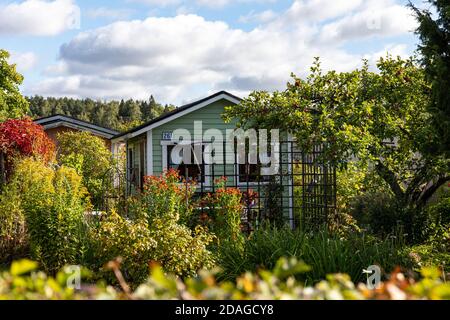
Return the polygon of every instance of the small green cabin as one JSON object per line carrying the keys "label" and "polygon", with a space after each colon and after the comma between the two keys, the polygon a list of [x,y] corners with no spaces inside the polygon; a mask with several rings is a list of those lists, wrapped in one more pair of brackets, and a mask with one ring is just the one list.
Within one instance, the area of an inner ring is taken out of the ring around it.
{"label": "small green cabin", "polygon": [[[198,155],[193,153],[192,157],[194,161],[185,165],[183,161],[175,163],[171,157],[172,151],[180,141],[174,139],[174,133],[184,132],[189,138],[183,137],[183,145],[190,145],[194,151],[196,145],[200,152],[205,152],[205,148],[220,132],[225,137],[229,131],[236,129],[235,122],[225,123],[222,118],[225,107],[239,104],[241,99],[225,91],[221,91],[202,99],[182,106],[149,122],[117,136],[112,139],[112,152],[117,154],[120,146],[126,148],[127,177],[128,189],[134,192],[143,186],[144,177],[150,175],[159,175],[170,168],[177,169],[182,177],[188,179],[195,179],[198,183],[198,192],[213,192],[215,179],[225,176],[227,180],[227,185],[236,187],[249,194],[257,194],[258,199],[249,204],[257,208],[259,213],[267,215],[270,210],[283,213],[284,220],[293,224],[294,193],[292,169],[292,144],[287,135],[281,135],[282,142],[279,147],[280,164],[277,172],[270,177],[262,175],[261,170],[264,170],[260,164],[237,161],[236,151],[231,155],[223,152],[224,161],[219,164],[209,164],[204,161],[197,161]],[[282,211],[271,208],[274,204],[282,208]]]}

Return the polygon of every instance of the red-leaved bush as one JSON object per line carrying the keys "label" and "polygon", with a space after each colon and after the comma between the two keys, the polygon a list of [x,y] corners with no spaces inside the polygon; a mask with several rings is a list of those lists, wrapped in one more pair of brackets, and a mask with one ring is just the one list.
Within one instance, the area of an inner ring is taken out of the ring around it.
{"label": "red-leaved bush", "polygon": [[4,158],[5,164],[6,176],[10,175],[12,170],[13,161],[16,157],[27,156],[32,156],[47,163],[53,159],[55,155],[55,145],[45,132],[42,126],[35,123],[29,118],[25,118],[23,119],[11,119],[0,123],[0,152]]}

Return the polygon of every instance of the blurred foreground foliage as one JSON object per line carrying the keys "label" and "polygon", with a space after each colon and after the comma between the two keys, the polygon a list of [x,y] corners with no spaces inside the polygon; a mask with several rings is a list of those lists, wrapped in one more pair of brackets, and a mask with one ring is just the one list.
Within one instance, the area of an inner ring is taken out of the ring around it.
{"label": "blurred foreground foliage", "polygon": [[[217,270],[199,272],[198,276],[182,279],[172,274],[166,274],[160,266],[156,264],[152,265],[149,278],[132,293],[121,276],[120,267],[120,260],[109,262],[108,266],[117,277],[121,287],[106,286],[100,283],[96,284],[84,284],[80,283],[77,289],[71,288],[71,284],[77,284],[74,277],[73,268],[67,266],[57,273],[55,277],[49,277],[43,272],[37,270],[38,264],[29,260],[21,260],[12,263],[10,269],[0,274],[0,299],[162,299],[181,299],[185,300],[208,299],[299,299],[333,300],[350,299],[393,299],[397,300],[412,299],[450,299],[450,284],[441,279],[442,272],[436,268],[424,268],[421,272],[421,280],[417,281],[407,277],[399,271],[392,273],[387,281],[381,282],[378,288],[372,290],[362,283],[355,285],[347,274],[340,274],[328,275],[326,279],[319,282],[313,286],[306,286],[302,283],[297,281],[294,276],[299,273],[309,272],[310,267],[294,258],[288,259],[282,257],[271,271],[261,270],[256,273],[248,272],[238,277],[232,282],[216,282],[215,274]],[[83,279],[89,279],[89,272],[80,267],[79,273]]]}

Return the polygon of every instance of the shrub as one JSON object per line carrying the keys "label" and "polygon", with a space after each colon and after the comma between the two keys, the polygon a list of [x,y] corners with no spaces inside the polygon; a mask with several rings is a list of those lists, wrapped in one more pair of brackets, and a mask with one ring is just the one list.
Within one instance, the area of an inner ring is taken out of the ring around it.
{"label": "shrub", "polygon": [[112,155],[110,151],[106,146],[104,140],[87,132],[66,132],[58,134],[59,148],[59,160],[61,164],[74,168],[83,178],[83,183],[91,195],[91,201],[96,208],[101,205],[105,191],[110,188],[111,181],[108,172],[113,167]]}
{"label": "shrub", "polygon": [[158,176],[145,176],[144,187],[141,200],[145,208],[145,215],[149,221],[154,218],[159,218],[163,213],[168,219],[172,218],[183,223],[187,223],[190,219],[195,205],[196,205],[192,198],[195,192],[196,186],[195,182],[191,181],[181,181],[178,171],[171,169]]}
{"label": "shrub", "polygon": [[86,192],[81,183],[81,178],[73,169],[62,167],[56,170],[28,157],[17,164],[15,173],[11,181],[6,187],[10,190],[6,193],[14,196],[24,215],[30,239],[32,254],[42,265],[47,271],[54,272],[66,264],[79,262],[82,256],[83,246],[81,234],[83,217],[87,205]]}
{"label": "shrub", "polygon": [[270,269],[274,267],[277,260],[284,256],[289,257],[293,256],[304,261],[312,267],[312,271],[304,276],[303,280],[315,282],[323,278],[330,273],[347,273],[353,281],[363,280],[362,270],[373,264],[377,264],[388,273],[398,265],[409,268],[411,261],[401,252],[402,246],[401,239],[390,238],[383,241],[363,235],[355,234],[347,238],[343,239],[325,230],[320,230],[314,233],[306,233],[299,230],[292,230],[288,228],[265,228],[259,229],[250,235],[244,246],[242,253],[234,251],[232,247],[223,246],[220,250],[220,265],[224,270],[220,277],[222,279],[231,279],[246,271],[255,271],[260,268]]}
{"label": "shrub", "polygon": [[429,206],[426,210],[428,221],[424,231],[427,237],[428,243],[433,245],[437,251],[448,252],[450,251],[450,195],[441,199],[435,204]]}
{"label": "shrub", "polygon": [[203,209],[200,215],[200,221],[203,225],[207,226],[209,230],[215,234],[219,243],[228,241],[236,245],[237,249],[242,244],[243,238],[241,230],[241,217],[243,209],[242,200],[243,196],[239,189],[226,187],[226,178],[215,180],[216,188],[214,193],[208,193],[202,200],[202,206],[206,209]]}
{"label": "shrub", "polygon": [[214,261],[213,254],[206,248],[213,241],[213,236],[209,233],[203,227],[197,226],[194,231],[190,230],[187,226],[181,225],[174,221],[170,221],[165,218],[157,218],[152,221],[150,231],[151,237],[157,241],[155,253],[155,260],[159,262],[167,272],[171,272],[181,276],[194,275],[199,270],[203,268],[212,268]]}
{"label": "shrub", "polygon": [[23,119],[13,119],[5,121],[0,124],[0,185],[12,175],[14,168],[15,159],[22,157],[34,157],[47,163],[54,159],[54,154],[55,148],[54,144],[44,131],[43,127],[35,123],[30,118],[25,118]]}
{"label": "shrub", "polygon": [[285,223],[283,216],[280,212],[280,208],[282,208],[284,187],[273,175],[263,189],[263,192],[267,195],[264,200],[264,204],[263,209],[261,213],[265,221],[269,221],[273,225],[280,227],[284,225]]}
{"label": "shrub", "polygon": [[36,161],[30,158],[17,159],[17,172],[8,185],[5,185],[0,196],[0,214],[2,222],[0,226],[1,234],[1,241],[2,263],[9,262],[12,258],[16,259],[23,255],[29,254],[29,237],[24,208],[26,203],[32,199],[38,201],[42,198],[41,191],[50,192],[53,188],[48,177],[52,175],[53,171],[42,163]]}
{"label": "shrub", "polygon": [[425,209],[427,221],[423,226],[423,233],[427,240],[423,243],[406,249],[406,251],[416,264],[416,268],[418,269],[424,266],[439,266],[446,272],[450,272],[450,197],[445,196]]}
{"label": "shrub", "polygon": [[7,265],[14,259],[26,257],[28,250],[28,237],[24,214],[20,204],[20,196],[8,190],[5,190],[0,196],[0,253],[1,251],[0,260],[0,265]]}
{"label": "shrub", "polygon": [[0,150],[7,156],[36,156],[48,163],[52,158],[53,160],[55,148],[54,144],[44,131],[43,127],[35,123],[29,118],[25,118],[23,119],[11,119],[0,123]]}
{"label": "shrub", "polygon": [[149,276],[149,265],[150,261],[155,260],[155,252],[156,242],[151,236],[146,220],[142,219],[132,220],[124,218],[113,211],[105,220],[101,221],[99,228],[91,231],[91,242],[93,253],[88,267],[101,271],[101,276],[109,280],[109,282],[114,282],[111,273],[105,269],[106,263],[120,256],[122,260],[122,269],[126,280],[135,286],[143,282]]}
{"label": "shrub", "polygon": [[337,184],[336,182],[337,190],[336,188],[337,198],[337,206],[339,211],[345,213],[349,213],[353,201],[357,198],[365,194],[372,194],[377,192],[389,194],[390,192],[386,184],[376,173],[370,165],[357,162],[349,162],[345,168],[338,169],[336,174]]}
{"label": "shrub", "polygon": [[424,231],[429,220],[426,211],[420,208],[405,207],[404,203],[400,203],[393,197],[389,194],[378,192],[374,193],[370,192],[359,196],[355,197],[351,205],[350,213],[357,221],[359,226],[365,229],[369,232],[381,238],[384,238],[390,235],[402,235],[408,243],[419,243],[427,239]]}
{"label": "shrub", "polygon": [[192,201],[190,201],[195,189],[193,184],[186,182],[180,185],[177,171],[171,170],[163,173],[160,177],[146,177],[143,193],[138,196],[134,205],[129,207],[129,216],[146,219],[151,236],[156,242],[154,256],[155,260],[162,264],[165,270],[182,276],[195,274],[199,269],[211,267],[213,263],[213,254],[206,248],[213,241],[213,235],[201,226],[196,226],[192,231],[186,224],[192,212]]}
{"label": "shrub", "polygon": [[450,252],[447,250],[443,250],[439,247],[432,244],[424,244],[411,247],[405,248],[405,252],[411,259],[414,263],[414,269],[419,270],[424,267],[436,266],[440,268],[446,273],[450,273]]}

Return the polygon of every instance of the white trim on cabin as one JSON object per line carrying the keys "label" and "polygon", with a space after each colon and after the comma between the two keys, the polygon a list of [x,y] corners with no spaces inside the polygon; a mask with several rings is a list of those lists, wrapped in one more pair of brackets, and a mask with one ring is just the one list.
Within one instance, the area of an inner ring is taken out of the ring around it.
{"label": "white trim on cabin", "polygon": [[95,135],[108,139],[115,135],[112,134],[108,134],[91,128],[86,128],[85,126],[81,126],[64,121],[60,121],[58,122],[54,122],[50,124],[44,125],[41,126],[46,130],[59,127],[65,127],[82,131],[94,133]]}
{"label": "white trim on cabin", "polygon": [[76,129],[82,130],[88,128],[93,131],[94,131],[99,135],[101,135],[107,138],[111,138],[119,133],[118,132],[110,129],[99,126],[83,121],[61,115],[57,115],[39,119],[34,120],[34,122],[41,125],[46,129],[53,128],[62,125],[66,125]]}
{"label": "white trim on cabin", "polygon": [[146,161],[147,171],[147,175],[153,175],[153,137],[152,130],[148,130],[147,132],[146,143],[146,151],[147,157]]}

